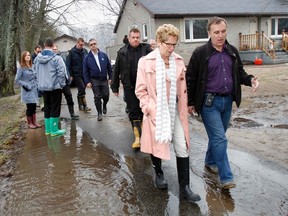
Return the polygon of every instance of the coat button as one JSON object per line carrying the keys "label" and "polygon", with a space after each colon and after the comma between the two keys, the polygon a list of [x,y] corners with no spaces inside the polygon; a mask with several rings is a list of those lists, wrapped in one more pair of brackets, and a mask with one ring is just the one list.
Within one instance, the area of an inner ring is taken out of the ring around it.
{"label": "coat button", "polygon": [[188,90],[184,90],[184,93],[188,92],[186,91]]}
{"label": "coat button", "polygon": [[185,79],[182,77],[179,79],[182,81]]}

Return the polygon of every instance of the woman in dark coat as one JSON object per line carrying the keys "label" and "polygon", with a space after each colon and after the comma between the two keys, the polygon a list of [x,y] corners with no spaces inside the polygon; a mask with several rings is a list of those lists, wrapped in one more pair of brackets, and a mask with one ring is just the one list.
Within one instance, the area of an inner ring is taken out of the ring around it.
{"label": "woman in dark coat", "polygon": [[21,86],[22,86],[21,91],[21,101],[26,104],[27,110],[26,108],[26,113],[28,126],[29,128],[34,129],[41,127],[41,125],[36,122],[36,105],[38,101],[38,97],[37,84],[36,74],[32,71],[32,61],[31,54],[27,51],[23,51],[21,55],[20,66],[17,71],[16,77],[15,78],[15,82]]}

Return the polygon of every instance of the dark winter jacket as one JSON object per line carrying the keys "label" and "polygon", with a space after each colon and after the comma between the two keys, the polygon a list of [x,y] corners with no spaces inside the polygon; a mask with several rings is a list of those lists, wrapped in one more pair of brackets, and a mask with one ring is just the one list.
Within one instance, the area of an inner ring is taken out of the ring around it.
{"label": "dark winter jacket", "polygon": [[[121,75],[121,80],[124,89],[131,89],[135,88],[136,83],[132,83],[130,79],[130,63],[128,57],[128,49],[130,45],[128,44],[122,47],[118,50],[117,57],[115,63],[113,72],[113,76],[111,86],[111,88],[114,93],[119,93],[120,77]],[[144,56],[151,52],[151,48],[150,44],[140,43],[141,52],[141,56]]]}
{"label": "dark winter jacket", "polygon": [[98,51],[98,55],[100,64],[101,70],[99,68],[97,64],[94,56],[91,50],[85,58],[84,57],[83,66],[83,76],[85,85],[90,82],[90,77],[92,77],[98,80],[103,81],[108,79],[106,78],[112,79],[112,69],[110,61],[108,57],[104,52]]}
{"label": "dark winter jacket", "polygon": [[75,46],[69,51],[67,58],[66,59],[66,65],[71,77],[78,76],[82,76],[83,72],[83,62],[84,58],[88,53],[88,52],[85,48],[81,49],[77,49],[75,44]]}
{"label": "dark winter jacket", "polygon": [[[210,39],[207,43],[195,49],[190,59],[186,74],[187,85],[188,95],[188,106],[195,106],[196,113],[200,114],[203,104],[205,90],[207,78],[208,62],[211,55],[216,51],[212,44]],[[244,69],[237,49],[226,41],[227,50],[229,55],[231,56],[232,62],[233,91],[233,99],[236,103],[237,107],[239,107],[241,102],[241,83],[247,86],[251,86],[251,80],[253,77],[253,75],[248,75]]]}

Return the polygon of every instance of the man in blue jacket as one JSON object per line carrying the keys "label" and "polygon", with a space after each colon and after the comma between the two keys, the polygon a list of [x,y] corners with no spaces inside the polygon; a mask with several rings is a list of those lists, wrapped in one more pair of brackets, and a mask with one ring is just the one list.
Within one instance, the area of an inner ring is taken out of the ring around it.
{"label": "man in blue jacket", "polygon": [[[102,122],[102,113],[105,114],[107,113],[107,104],[109,100],[109,85],[111,84],[112,74],[112,69],[110,61],[107,55],[103,52],[98,49],[97,42],[94,38],[89,40],[90,51],[84,59],[83,64],[83,76],[85,85],[89,88],[92,88],[94,96],[94,101],[98,114],[97,120]],[[102,99],[103,101],[103,110],[102,107]]]}

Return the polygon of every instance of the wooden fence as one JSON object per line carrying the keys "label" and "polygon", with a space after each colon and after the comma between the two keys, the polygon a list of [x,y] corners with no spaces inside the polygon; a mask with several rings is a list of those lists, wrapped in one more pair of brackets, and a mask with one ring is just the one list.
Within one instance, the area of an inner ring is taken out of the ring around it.
{"label": "wooden fence", "polygon": [[255,34],[250,34],[244,35],[241,33],[239,33],[240,45],[239,47],[240,51],[255,50],[263,50],[270,58],[274,59],[275,57],[275,42],[267,37],[264,33],[263,30],[260,34],[257,30]]}

